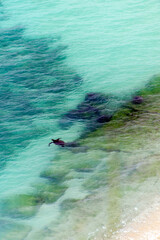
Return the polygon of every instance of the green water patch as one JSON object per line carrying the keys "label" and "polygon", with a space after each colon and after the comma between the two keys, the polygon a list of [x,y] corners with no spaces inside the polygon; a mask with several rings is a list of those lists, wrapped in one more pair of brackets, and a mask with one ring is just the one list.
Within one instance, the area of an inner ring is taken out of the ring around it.
{"label": "green water patch", "polygon": [[108,180],[108,172],[104,170],[105,171],[97,172],[94,173],[84,182],[83,187],[88,190],[95,190],[99,188],[100,187],[102,187],[107,186]]}
{"label": "green water patch", "polygon": [[34,185],[34,192],[29,194],[21,194],[13,196],[10,197],[1,201],[1,207],[2,215],[5,216],[9,216],[13,218],[30,218],[34,216],[37,212],[40,207],[43,203],[53,203],[59,199],[64,193],[68,187],[66,185],[62,184],[57,184],[49,182],[45,183],[43,183]]}
{"label": "green water patch", "polygon": [[36,197],[43,203],[53,203],[57,201],[64,193],[68,187],[67,186],[63,184],[58,184],[51,183],[47,184],[41,184],[37,185],[35,191],[36,189]]}
{"label": "green water patch", "polygon": [[75,170],[73,171],[80,172],[87,172],[94,171],[94,170],[100,163],[100,159],[104,158],[107,154],[105,152],[98,150],[94,150],[96,151],[88,151],[84,153],[74,153],[70,151],[66,151],[61,153],[58,158],[58,161],[55,157],[55,160],[47,169],[42,172],[40,176],[44,178],[48,179],[51,181],[59,183],[64,181],[67,179],[71,178],[70,171]]}
{"label": "green water patch", "polygon": [[136,181],[140,183],[142,183],[148,179],[151,178],[155,179],[154,183],[155,185],[158,181],[159,183],[160,175],[160,163],[159,161],[160,157],[160,153],[158,154],[153,154],[150,156],[149,157],[149,161],[147,161],[143,164],[137,169],[133,172],[129,178],[129,179],[131,182],[134,178],[134,181]]}
{"label": "green water patch", "polygon": [[159,94],[160,92],[160,76],[158,75],[154,76],[153,76],[151,80],[146,84],[146,87],[139,91],[138,90],[138,94],[142,96],[146,96],[147,97],[149,95]]}
{"label": "green water patch", "polygon": [[72,198],[71,199],[67,199],[62,202],[60,206],[62,211],[67,211],[71,209],[72,209],[77,206],[77,203],[79,200]]}
{"label": "green water patch", "polygon": [[[120,173],[123,166],[123,162],[120,159],[121,153],[117,152],[119,153],[113,151],[113,152],[109,154],[102,160],[101,159],[101,163],[90,176],[87,177],[83,184],[83,187],[88,190],[95,190],[99,188],[108,187],[106,186],[110,185],[110,180],[111,178],[113,183],[114,176],[116,176]],[[118,172],[118,173],[116,172],[117,170]]]}
{"label": "green water patch", "polygon": [[59,182],[64,181],[66,174],[69,173],[69,169],[68,169],[63,166],[52,166],[42,172],[40,175],[40,177],[45,178],[54,182]]}
{"label": "green water patch", "polygon": [[99,163],[100,163],[100,158],[101,160],[100,156],[102,156],[102,153],[97,151],[88,151],[85,153],[76,154],[76,155],[73,162],[72,163],[72,169],[76,170],[77,171],[81,171],[94,170]]}
{"label": "green water patch", "polygon": [[52,163],[51,163],[49,167],[44,170],[40,175],[43,178],[45,178],[51,181],[59,183],[59,182],[63,182],[65,179],[65,177],[69,172],[71,168],[72,161],[73,161],[75,156],[72,152],[68,151],[62,151],[61,153],[57,154],[57,155]]}
{"label": "green water patch", "polygon": [[19,194],[21,195],[16,195],[6,199],[1,202],[2,210],[2,214],[10,216],[14,218],[28,218],[34,216],[37,211],[39,206],[40,206],[40,199],[39,199],[33,195],[25,194]]}
{"label": "green water patch", "polygon": [[74,178],[84,178],[85,173],[89,173],[94,172],[97,167],[101,164],[101,160],[107,155],[104,151],[99,151],[97,150],[93,151],[89,151],[85,153],[73,153],[69,150],[65,150],[61,152],[48,168],[43,171],[40,176],[46,180],[42,183],[33,185],[33,193],[29,195],[18,195],[4,201],[5,208],[8,209],[8,215],[9,215],[15,218],[18,217],[22,217],[27,218],[35,215],[39,207],[44,203],[53,203],[57,201],[60,197],[64,195],[65,192],[68,188],[70,183],[68,181]]}

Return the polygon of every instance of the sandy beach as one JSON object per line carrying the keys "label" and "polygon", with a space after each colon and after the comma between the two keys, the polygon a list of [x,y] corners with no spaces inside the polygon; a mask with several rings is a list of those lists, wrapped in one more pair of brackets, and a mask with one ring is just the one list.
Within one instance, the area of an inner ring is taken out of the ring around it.
{"label": "sandy beach", "polygon": [[113,239],[118,240],[159,240],[160,238],[160,199],[155,201],[157,202],[151,206],[151,207],[140,214],[136,217],[128,224],[122,229],[119,232]]}

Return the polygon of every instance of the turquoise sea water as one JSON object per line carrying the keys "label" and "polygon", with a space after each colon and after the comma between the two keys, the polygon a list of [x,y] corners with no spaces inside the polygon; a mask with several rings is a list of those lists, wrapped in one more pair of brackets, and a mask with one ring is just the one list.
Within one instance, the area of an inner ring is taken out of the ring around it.
{"label": "turquoise sea water", "polygon": [[48,143],[52,137],[62,137],[66,141],[71,141],[77,138],[81,133],[84,126],[80,123],[74,124],[70,129],[64,130],[57,124],[60,116],[80,103],[87,92],[99,92],[124,96],[132,93],[138,88],[144,85],[149,78],[160,72],[160,35],[159,28],[160,4],[158,0],[136,2],[132,0],[114,1],[80,1],[70,0],[56,1],[46,0],[36,1],[5,0],[0,2],[0,110],[1,120],[0,125],[1,129],[0,144],[1,155],[0,164],[0,200],[13,194],[24,193],[31,189],[33,183],[43,181],[39,178],[40,172],[50,163],[58,149],[53,147],[48,149]]}

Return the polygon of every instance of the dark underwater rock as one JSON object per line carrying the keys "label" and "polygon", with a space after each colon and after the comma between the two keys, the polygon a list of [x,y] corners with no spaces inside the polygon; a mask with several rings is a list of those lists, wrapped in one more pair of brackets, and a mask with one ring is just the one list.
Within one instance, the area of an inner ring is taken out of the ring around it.
{"label": "dark underwater rock", "polygon": [[91,93],[86,94],[85,98],[85,102],[94,103],[95,104],[96,103],[97,104],[106,103],[108,100],[109,99],[108,96],[105,95],[100,93],[91,92]]}
{"label": "dark underwater rock", "polygon": [[133,100],[132,98],[132,103],[135,104],[139,104],[143,103],[143,97],[139,96],[134,96]]}
{"label": "dark underwater rock", "polygon": [[107,105],[109,100],[109,96],[106,95],[101,93],[91,92],[92,93],[87,93],[85,97],[83,102],[78,105],[75,109],[69,111],[64,115],[62,117],[59,123],[60,125],[63,129],[68,128],[75,122],[73,121],[87,121],[86,124],[88,121],[92,121],[93,122],[90,124],[95,125],[92,123],[96,122],[102,123],[110,121],[111,117],[111,116],[107,114]]}
{"label": "dark underwater rock", "polygon": [[69,111],[65,116],[68,118],[73,119],[89,119],[95,116],[95,115],[99,115],[100,113],[98,109],[94,107],[89,105],[90,104],[85,104],[83,103],[79,105],[78,104],[77,109]]}
{"label": "dark underwater rock", "polygon": [[97,117],[97,122],[100,123],[104,123],[109,122],[112,118],[112,116],[107,115],[104,115],[100,116],[98,119]]}

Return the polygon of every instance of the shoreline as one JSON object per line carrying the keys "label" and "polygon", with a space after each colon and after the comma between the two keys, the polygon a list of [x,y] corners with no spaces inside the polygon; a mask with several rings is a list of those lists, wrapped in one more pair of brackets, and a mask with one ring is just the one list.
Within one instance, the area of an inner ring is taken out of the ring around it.
{"label": "shoreline", "polygon": [[160,238],[160,198],[156,198],[155,200],[155,204],[154,202],[151,207],[148,208],[144,211],[134,218],[133,218],[131,222],[126,225],[125,227],[118,231],[118,233],[112,238],[110,239],[115,240],[127,240],[131,239],[136,240],[159,240]]}

